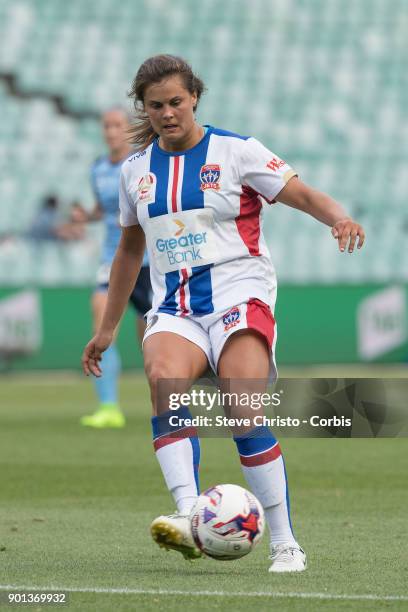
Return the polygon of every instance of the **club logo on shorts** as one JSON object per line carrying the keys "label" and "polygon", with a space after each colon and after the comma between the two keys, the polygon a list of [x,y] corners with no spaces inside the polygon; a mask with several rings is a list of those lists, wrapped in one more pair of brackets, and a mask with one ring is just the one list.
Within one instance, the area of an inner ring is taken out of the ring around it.
{"label": "club logo on shorts", "polygon": [[223,316],[224,330],[225,332],[234,327],[240,323],[240,311],[239,307],[236,306],[231,309],[225,314]]}
{"label": "club logo on shorts", "polygon": [[153,315],[152,319],[147,323],[146,327],[145,332],[149,331],[157,322],[159,317],[157,316],[159,315]]}
{"label": "club logo on shorts", "polygon": [[219,190],[220,188],[220,178],[221,170],[219,164],[209,164],[201,166],[200,175],[201,185],[200,190],[204,191],[208,189]]}
{"label": "club logo on shorts", "polygon": [[155,198],[156,181],[156,177],[153,173],[149,172],[139,180],[137,189],[138,195],[138,201],[141,203],[149,203],[154,202]]}

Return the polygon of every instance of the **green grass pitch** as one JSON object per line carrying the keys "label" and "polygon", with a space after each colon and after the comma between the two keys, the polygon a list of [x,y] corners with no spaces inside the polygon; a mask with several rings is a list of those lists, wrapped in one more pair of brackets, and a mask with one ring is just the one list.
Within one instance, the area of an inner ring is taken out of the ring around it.
{"label": "green grass pitch", "polygon": [[[268,574],[268,537],[247,557],[235,562],[218,562],[208,559],[189,564],[178,553],[162,551],[151,541],[148,528],[155,515],[174,511],[152,450],[147,383],[141,375],[125,376],[121,383],[122,402],[129,421],[125,430],[87,430],[78,425],[79,417],[95,408],[91,382],[80,377],[51,375],[0,378],[0,590],[8,585],[72,589],[68,610],[126,611],[133,610],[297,610],[406,610],[408,606],[407,569],[408,439],[346,440],[314,439],[281,439],[286,460],[292,501],[292,517],[297,537],[308,553],[309,570],[301,575],[275,576]],[[204,440],[202,446],[201,487],[223,482],[244,484],[235,448],[231,440]],[[34,606],[30,609],[45,610],[49,607]]]}

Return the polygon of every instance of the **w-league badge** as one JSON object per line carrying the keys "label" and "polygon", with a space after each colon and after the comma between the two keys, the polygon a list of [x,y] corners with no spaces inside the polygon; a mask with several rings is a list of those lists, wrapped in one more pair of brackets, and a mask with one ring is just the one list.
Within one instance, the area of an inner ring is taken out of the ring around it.
{"label": "w-league badge", "polygon": [[155,201],[156,179],[155,174],[149,172],[139,180],[137,189],[138,197],[138,202],[147,204]]}

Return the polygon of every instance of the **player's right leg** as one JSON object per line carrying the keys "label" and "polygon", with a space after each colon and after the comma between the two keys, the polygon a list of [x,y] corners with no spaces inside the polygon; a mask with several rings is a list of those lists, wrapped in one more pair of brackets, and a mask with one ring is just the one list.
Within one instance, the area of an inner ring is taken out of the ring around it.
{"label": "player's right leg", "polygon": [[[103,354],[103,372],[100,378],[93,377],[94,385],[99,405],[97,411],[90,415],[83,416],[80,420],[81,425],[97,428],[122,428],[125,424],[125,418],[119,406],[118,393],[118,380],[121,369],[121,364],[119,352],[114,342]],[[107,286],[101,286],[94,293],[92,299],[92,308],[94,331],[98,328],[101,322],[107,301]]]}
{"label": "player's right leg", "polygon": [[[184,333],[199,342],[200,331],[193,322],[168,315],[154,315],[160,317],[154,329],[148,327],[143,346],[146,372],[150,387],[153,410],[152,424],[154,449],[167,486],[173,497],[178,511],[172,515],[163,515],[156,518],[151,525],[151,533],[154,540],[162,547],[180,552],[189,560],[202,556],[192,540],[189,515],[199,493],[198,477],[199,445],[196,429],[182,423],[184,419],[192,418],[188,408],[182,407],[171,411],[170,394],[180,394],[188,391],[193,381],[205,372],[208,365],[205,341],[200,345],[178,333]],[[175,332],[164,331],[168,322],[173,329],[177,328]]]}

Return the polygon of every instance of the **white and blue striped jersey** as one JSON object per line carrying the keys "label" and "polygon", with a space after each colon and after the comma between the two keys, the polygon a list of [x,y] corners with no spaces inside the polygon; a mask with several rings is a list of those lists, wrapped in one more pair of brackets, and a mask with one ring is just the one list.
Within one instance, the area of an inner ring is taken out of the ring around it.
{"label": "white and blue striped jersey", "polygon": [[245,137],[208,126],[205,136],[195,147],[183,152],[167,152],[159,147],[157,139],[144,150],[129,157],[122,166],[120,186],[120,223],[125,227],[140,224],[145,232],[149,257],[154,298],[151,312],[165,312],[176,316],[201,315],[222,311],[256,297],[274,308],[276,293],[276,276],[261,228],[262,197],[271,204],[289,179],[296,174],[289,165],[253,138]]}
{"label": "white and blue striped jersey", "polygon": [[[101,263],[111,265],[113,259],[121,236],[121,227],[119,221],[119,187],[120,173],[123,160],[113,164],[108,155],[104,155],[95,160],[91,167],[91,183],[95,199],[103,210],[103,220],[105,227],[105,234],[102,248],[101,259]],[[146,252],[142,265],[148,265],[147,253]]]}

